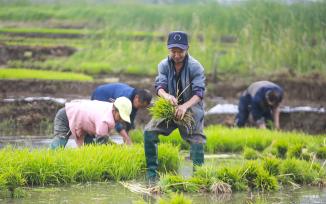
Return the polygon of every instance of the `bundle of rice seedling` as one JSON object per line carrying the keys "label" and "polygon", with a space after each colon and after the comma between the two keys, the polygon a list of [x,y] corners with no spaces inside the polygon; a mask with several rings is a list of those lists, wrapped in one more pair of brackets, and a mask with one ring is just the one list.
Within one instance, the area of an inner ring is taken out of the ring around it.
{"label": "bundle of rice seedling", "polygon": [[232,190],[231,185],[228,184],[224,182],[220,181],[216,182],[215,182],[211,185],[210,190],[212,193],[216,194],[231,193],[232,193]]}
{"label": "bundle of rice seedling", "polygon": [[179,125],[185,126],[188,130],[192,130],[192,125],[194,124],[194,120],[191,112],[187,111],[182,119],[180,119],[175,116],[176,108],[170,101],[165,99],[166,98],[158,97],[159,98],[155,101],[153,106],[149,108],[150,113],[154,119],[159,120],[165,120],[167,124],[172,121],[173,122]]}

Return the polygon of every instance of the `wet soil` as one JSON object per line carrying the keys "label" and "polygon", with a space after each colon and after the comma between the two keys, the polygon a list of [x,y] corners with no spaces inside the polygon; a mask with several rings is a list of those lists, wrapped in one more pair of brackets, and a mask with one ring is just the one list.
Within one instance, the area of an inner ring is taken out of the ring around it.
{"label": "wet soil", "polygon": [[8,61],[13,60],[19,60],[23,61],[30,60],[34,60],[43,61],[51,57],[63,57],[72,55],[76,50],[77,49],[67,46],[46,47],[40,46],[12,46],[0,44],[0,65],[5,65]]}
{"label": "wet soil", "polygon": [[[153,82],[155,77],[143,77],[131,75],[125,75],[121,76],[111,76],[110,80],[102,77],[101,81],[95,82],[44,81],[36,80],[0,80],[0,123],[3,126],[10,121],[11,126],[20,131],[26,131],[41,135],[50,134],[55,113],[64,105],[50,100],[36,100],[32,101],[22,100],[16,100],[13,102],[4,101],[3,99],[13,98],[18,99],[22,99],[26,97],[44,97],[65,98],[67,101],[82,98],[87,100],[97,85],[105,83],[103,80],[114,82],[126,82],[131,85],[140,88],[147,88],[154,92]],[[288,79],[278,78],[275,82],[281,85],[285,90],[285,96],[283,105],[290,106],[297,106],[326,107],[326,91],[326,80]],[[282,113],[280,118],[281,124],[281,128],[285,130],[292,130],[301,131],[313,134],[326,134],[326,113],[300,112],[293,113]],[[230,103],[237,104],[239,95],[249,85],[245,83],[231,83],[227,80],[216,83],[208,80],[208,87],[207,94],[205,98],[205,110],[207,111],[218,103]],[[206,116],[205,125],[217,124],[221,124],[232,127],[235,116],[231,114],[216,114]],[[146,109],[139,112],[136,118],[136,127],[143,127],[150,118]]]}

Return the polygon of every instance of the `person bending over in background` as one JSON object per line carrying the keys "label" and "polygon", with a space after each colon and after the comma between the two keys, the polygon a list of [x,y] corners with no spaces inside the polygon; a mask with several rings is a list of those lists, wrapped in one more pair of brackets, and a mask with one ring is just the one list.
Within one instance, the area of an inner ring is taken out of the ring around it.
{"label": "person bending over in background", "polygon": [[206,138],[203,132],[204,113],[203,102],[202,102],[205,90],[205,78],[203,66],[195,59],[188,54],[188,37],[185,32],[175,31],[168,34],[167,47],[169,51],[169,56],[158,64],[158,74],[155,80],[155,86],[158,96],[162,97],[168,100],[174,105],[176,106],[176,117],[182,119],[188,110],[192,112],[192,116],[195,122],[190,130],[185,126],[179,125],[172,121],[167,124],[167,121],[153,119],[146,125],[144,133],[144,144],[147,169],[147,179],[151,182],[155,182],[157,178],[158,158],[157,145],[159,141],[158,136],[160,134],[167,136],[174,130],[178,128],[181,135],[184,140],[190,143],[191,147],[190,152],[194,167],[204,164],[204,143],[206,143]]}
{"label": "person bending over in background", "polygon": [[[117,123],[115,128],[117,132],[121,135],[125,143],[129,145],[133,143],[132,142],[128,134],[129,130],[134,128],[134,121],[138,110],[146,108],[151,102],[152,98],[152,94],[148,90],[144,89],[139,89],[132,87],[127,84],[123,83],[109,83],[111,84],[106,84],[98,86],[92,93],[91,100],[108,101],[113,101],[119,97],[125,97],[129,99],[132,103],[132,110],[130,116],[130,123],[126,124],[127,123]],[[93,135],[87,135],[85,138],[85,144],[93,143],[95,136]],[[105,139],[108,137],[100,137],[102,138],[97,138],[97,142],[102,143],[106,143]]]}
{"label": "person bending over in background", "polygon": [[130,123],[130,115],[132,108],[131,102],[128,98],[124,97],[119,97],[112,103],[108,102],[85,100],[76,100],[65,104],[65,107],[60,109],[57,113],[54,120],[54,138],[51,143],[50,146],[51,149],[55,149],[61,147],[65,147],[71,134],[75,139],[78,148],[84,144],[84,138],[86,134],[102,136],[108,135],[113,128],[115,127],[116,123],[124,121],[125,122]]}
{"label": "person bending over in background", "polygon": [[269,124],[270,122],[274,122],[274,127],[279,130],[280,124],[279,120],[280,110],[279,111],[280,104],[283,98],[283,89],[278,85],[274,83],[267,81],[259,81],[251,84],[242,94],[239,101],[238,109],[238,113],[236,117],[236,125],[239,127],[244,127],[248,119],[250,112],[252,116],[255,123],[258,128],[266,128],[266,124]]}

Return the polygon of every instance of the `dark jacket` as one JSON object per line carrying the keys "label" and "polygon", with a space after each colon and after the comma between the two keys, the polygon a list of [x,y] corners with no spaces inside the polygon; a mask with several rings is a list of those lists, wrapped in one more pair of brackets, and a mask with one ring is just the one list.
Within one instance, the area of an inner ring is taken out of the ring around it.
{"label": "dark jacket", "polygon": [[[181,96],[185,102],[191,99],[194,95],[198,95],[200,98],[204,98],[205,86],[205,80],[204,69],[202,65],[196,60],[188,54],[185,60],[185,64],[181,72],[181,81],[183,89],[187,88]],[[157,92],[161,87],[168,93],[176,97],[177,90],[176,77],[176,72],[172,60],[168,58],[166,58],[159,63],[158,68],[158,74],[155,80],[155,87]],[[191,107],[191,112],[193,113],[193,117],[196,123],[203,123],[204,113],[203,102],[201,101],[195,105]]]}
{"label": "dark jacket", "polygon": [[244,93],[243,95],[246,95],[249,99],[250,101],[252,114],[254,119],[258,119],[262,117],[262,113],[270,110],[272,108],[267,104],[266,97],[265,99],[266,92],[274,90],[275,91],[281,96],[280,101],[283,99],[283,90],[281,87],[274,83],[267,81],[257,81],[259,82],[252,83],[247,89]]}
{"label": "dark jacket", "polygon": [[[97,87],[92,94],[91,99],[92,100],[107,101],[111,101],[123,96],[129,98],[132,103],[135,96],[136,89],[126,84],[122,83],[111,83],[109,84],[105,84]],[[128,131],[132,128],[134,128],[134,122],[136,115],[137,111],[138,110],[133,107],[130,116],[131,124],[127,124],[126,130]],[[117,122],[116,129],[119,133],[122,129],[124,129],[123,125]]]}

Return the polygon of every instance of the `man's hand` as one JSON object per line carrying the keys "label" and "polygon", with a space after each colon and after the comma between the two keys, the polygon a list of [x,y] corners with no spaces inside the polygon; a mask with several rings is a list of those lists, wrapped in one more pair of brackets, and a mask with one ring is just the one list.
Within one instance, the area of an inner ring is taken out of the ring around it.
{"label": "man's hand", "polygon": [[263,117],[255,121],[257,128],[262,129],[266,129],[266,125],[265,120]]}
{"label": "man's hand", "polygon": [[124,129],[123,128],[120,132],[120,134],[123,138],[125,144],[130,145],[132,144],[132,142],[126,130]]}
{"label": "man's hand", "polygon": [[180,105],[176,107],[176,110],[175,115],[178,119],[182,120],[188,108],[185,104],[181,105]]}
{"label": "man's hand", "polygon": [[84,145],[84,136],[76,136],[75,139],[75,141],[78,147],[80,147]]}
{"label": "man's hand", "polygon": [[170,101],[170,103],[176,106],[178,103],[177,99],[173,96],[169,94],[168,93],[165,97],[166,100]]}
{"label": "man's hand", "polygon": [[177,100],[174,96],[169,94],[170,93],[165,92],[165,90],[161,88],[161,89],[158,90],[158,94],[161,98],[162,97],[167,100],[171,102],[170,103],[176,106],[177,104],[178,106],[178,102]]}
{"label": "man's hand", "polygon": [[266,129],[266,125],[265,122],[257,125],[259,129]]}

